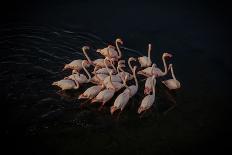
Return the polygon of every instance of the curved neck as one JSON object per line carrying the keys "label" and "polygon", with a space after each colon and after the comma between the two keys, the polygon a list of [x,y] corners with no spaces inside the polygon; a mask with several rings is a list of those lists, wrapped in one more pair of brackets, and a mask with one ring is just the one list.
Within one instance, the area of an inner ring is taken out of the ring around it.
{"label": "curved neck", "polygon": [[163,63],[164,67],[164,72],[162,72],[164,76],[165,75],[167,74],[167,66],[165,58],[165,56],[162,56]]}
{"label": "curved neck", "polygon": [[132,59],[130,57],[128,60],[128,64],[133,74],[133,69],[131,63]]}
{"label": "curved neck", "polygon": [[104,60],[104,64],[109,74],[110,74],[110,72],[106,62],[107,61],[106,57]]}
{"label": "curved neck", "polygon": [[117,73],[119,74],[120,73],[119,66],[117,66]]}
{"label": "curved neck", "polygon": [[122,55],[121,52],[121,51],[119,47],[117,39],[116,42],[115,42],[118,53],[118,59],[120,59]]}
{"label": "curved neck", "polygon": [[94,69],[94,74],[98,81],[101,82],[101,80],[98,76],[96,72],[97,68],[97,65]]}
{"label": "curved neck", "polygon": [[174,80],[176,80],[176,78],[174,74],[173,67],[171,65],[171,73]]}
{"label": "curved neck", "polygon": [[117,70],[113,64],[111,60],[110,59],[110,63],[111,65],[115,72]]}
{"label": "curved neck", "polygon": [[84,65],[84,60],[82,63],[82,66],[84,70],[88,76],[88,82],[90,82],[91,78],[91,76],[87,69],[86,69]]}
{"label": "curved neck", "polygon": [[151,61],[151,44],[149,44],[148,47],[148,57]]}
{"label": "curved neck", "polygon": [[86,52],[86,49],[84,48],[82,48],[84,54],[88,61],[88,62],[92,63],[92,61],[88,56]]}
{"label": "curved neck", "polygon": [[136,87],[138,87],[138,81],[136,75],[136,69],[134,69],[133,72],[134,79],[135,81]]}
{"label": "curved neck", "polygon": [[114,90],[115,90],[115,87],[112,82],[112,73],[110,71],[110,81],[109,82]]}

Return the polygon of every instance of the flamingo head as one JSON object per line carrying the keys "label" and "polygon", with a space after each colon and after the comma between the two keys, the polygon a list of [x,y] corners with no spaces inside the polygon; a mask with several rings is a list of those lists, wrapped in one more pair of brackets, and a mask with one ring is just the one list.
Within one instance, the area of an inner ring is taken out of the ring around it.
{"label": "flamingo head", "polygon": [[117,37],[116,42],[120,42],[118,43],[123,44],[123,42],[119,37],[118,39]]}
{"label": "flamingo head", "polygon": [[165,57],[167,57],[171,58],[172,56],[172,54],[168,53],[164,52],[166,53],[163,53],[164,58]]}
{"label": "flamingo head", "polygon": [[58,86],[58,82],[53,82],[52,85],[54,86]]}
{"label": "flamingo head", "polygon": [[96,52],[101,53],[101,49],[97,49]]}
{"label": "flamingo head", "polygon": [[141,114],[144,110],[145,112],[145,108],[140,106],[137,112],[139,113],[137,114]]}
{"label": "flamingo head", "polygon": [[[130,56],[129,61],[136,61],[136,58],[132,57],[131,58]],[[141,57],[139,57],[138,60],[141,60],[139,58]]]}
{"label": "flamingo head", "polygon": [[76,69],[72,70],[72,74],[78,74],[79,76],[79,74],[78,70],[74,70]]}
{"label": "flamingo head", "polygon": [[168,70],[170,70],[172,68],[172,64],[169,64]]}
{"label": "flamingo head", "polygon": [[63,70],[61,71],[67,70],[65,69],[70,69],[71,67],[70,68],[69,64],[65,64]]}
{"label": "flamingo head", "polygon": [[82,48],[83,52],[85,50],[89,50],[91,48],[88,46],[83,46]]}
{"label": "flamingo head", "polygon": [[111,106],[110,110],[111,114],[112,116],[114,112],[119,109],[119,108],[115,106]]}

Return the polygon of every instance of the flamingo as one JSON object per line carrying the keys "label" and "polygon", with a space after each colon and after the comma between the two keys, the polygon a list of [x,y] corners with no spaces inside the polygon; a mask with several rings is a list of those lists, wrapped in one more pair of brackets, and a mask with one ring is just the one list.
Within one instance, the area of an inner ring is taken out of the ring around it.
{"label": "flamingo", "polygon": [[132,73],[133,71],[133,76],[135,81],[135,85],[132,85],[125,89],[124,91],[130,92],[130,97],[132,97],[137,93],[138,89],[138,81],[136,75],[136,71],[137,67],[135,66],[134,66],[133,70]]}
{"label": "flamingo", "polygon": [[114,46],[109,45],[108,47],[102,49],[98,49],[97,52],[98,52],[105,56],[106,57],[112,58],[117,61],[117,60],[121,58],[122,54],[121,55],[121,51],[118,44],[121,43],[119,44],[123,44],[122,40],[118,38],[117,38],[115,42],[117,50],[118,51],[116,51]]}
{"label": "flamingo", "polygon": [[153,64],[152,67],[148,67],[138,72],[138,74],[148,77],[149,77],[155,74],[157,78],[158,77],[165,76],[167,73],[167,65],[165,59],[167,57],[172,57],[172,55],[168,53],[163,53],[162,58],[163,63],[164,67],[164,71],[160,71],[162,70],[160,69],[155,65],[157,64]]}
{"label": "flamingo", "polygon": [[148,77],[146,80],[145,85],[144,94],[147,95],[151,93],[152,91],[152,86],[153,80],[152,82],[152,77]]}
{"label": "flamingo", "polygon": [[156,83],[155,76],[153,76],[152,79],[153,83],[152,81],[153,94],[151,95],[149,95],[145,96],[141,103],[140,107],[138,109],[138,114],[141,114],[142,112],[147,110],[150,109],[153,104],[155,100],[155,87]]}
{"label": "flamingo", "polygon": [[148,67],[142,70],[137,72],[137,74],[142,75],[147,77],[151,77],[152,76],[154,72],[154,68],[156,67],[156,64],[154,64],[150,67]]}
{"label": "flamingo", "polygon": [[[78,72],[83,68],[82,65],[82,61],[84,60],[80,59],[77,59],[79,60],[74,60],[68,64],[65,64],[64,68],[62,69],[64,70],[68,69],[77,70]],[[88,61],[89,58],[86,52],[87,48],[88,49],[90,48],[88,46],[84,46],[83,48],[82,46],[82,50],[84,54]],[[89,67],[90,66],[90,62],[89,62],[85,64],[85,67]]]}
{"label": "flamingo", "polygon": [[61,88],[62,91],[72,89],[78,89],[79,87],[79,83],[76,81],[65,79],[61,79],[63,80],[57,81],[52,83],[53,86],[57,86]]}
{"label": "flamingo", "polygon": [[[104,59],[102,58],[97,59],[93,61],[87,56],[86,59],[87,57],[87,59],[90,63],[91,64],[95,66],[96,67],[101,68],[105,67]],[[88,50],[91,49],[87,46],[84,46],[83,48],[84,50]],[[108,60],[107,59],[106,63],[108,66],[111,65],[110,61]]]}
{"label": "flamingo", "polygon": [[169,66],[169,69],[171,69],[172,79],[166,80],[161,82],[165,85],[165,86],[171,90],[177,89],[181,87],[180,83],[176,78],[174,74],[173,67],[173,66],[171,63]]}
{"label": "flamingo", "polygon": [[83,60],[82,62],[82,66],[88,77],[88,78],[83,74],[79,74],[78,72],[75,74],[73,74],[69,76],[64,78],[64,79],[68,79],[75,80],[80,84],[87,83],[89,83],[91,79],[91,76],[87,69],[85,67],[85,63],[89,62],[87,60]]}
{"label": "flamingo", "polygon": [[136,66],[134,66],[133,70],[133,74],[135,81],[136,85],[132,85],[128,87],[126,84],[126,88],[116,99],[113,106],[111,106],[111,110],[110,111],[112,115],[116,110],[120,109],[120,112],[123,111],[123,110],[131,97],[135,95],[138,90],[138,82],[136,76]]}
{"label": "flamingo", "polygon": [[172,55],[168,53],[163,53],[162,58],[162,59],[164,66],[164,71],[160,71],[162,70],[157,67],[154,68],[154,72],[153,72],[156,76],[157,77],[161,77],[166,75],[168,71],[167,66],[165,59],[167,57],[171,58],[172,56]]}
{"label": "flamingo", "polygon": [[130,92],[126,91],[125,93],[125,91],[121,93],[116,99],[113,105],[110,109],[111,115],[113,115],[113,114],[116,110],[120,109],[120,111],[123,111],[124,108],[128,102],[130,98]]}
{"label": "flamingo", "polygon": [[138,58],[138,60],[141,65],[141,67],[147,67],[151,66],[152,63],[151,58],[151,44],[148,44],[148,56],[143,56]]}
{"label": "flamingo", "polygon": [[97,86],[93,86],[89,88],[83,93],[80,95],[79,96],[78,100],[79,99],[88,99],[86,98],[90,99],[93,99],[98,93],[99,95],[99,93],[104,87],[104,85],[95,85]]}

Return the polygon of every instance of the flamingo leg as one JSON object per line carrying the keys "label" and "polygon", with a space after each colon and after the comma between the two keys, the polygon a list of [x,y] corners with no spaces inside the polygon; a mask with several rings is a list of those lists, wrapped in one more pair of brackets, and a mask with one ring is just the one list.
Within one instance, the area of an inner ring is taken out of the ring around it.
{"label": "flamingo leg", "polygon": [[167,113],[174,109],[176,106],[176,104],[175,104],[172,106],[163,113],[165,115],[167,115]]}

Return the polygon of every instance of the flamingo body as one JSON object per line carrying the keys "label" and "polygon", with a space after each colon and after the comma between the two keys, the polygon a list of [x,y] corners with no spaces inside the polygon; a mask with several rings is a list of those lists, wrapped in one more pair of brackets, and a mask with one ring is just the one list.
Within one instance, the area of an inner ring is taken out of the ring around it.
{"label": "flamingo body", "polygon": [[93,86],[87,89],[84,93],[79,96],[79,99],[89,98],[90,99],[94,98],[102,89],[103,87],[99,85],[95,86]]}
{"label": "flamingo body", "polygon": [[79,88],[79,83],[72,80],[68,80],[62,79],[64,80],[57,81],[52,83],[52,85],[60,87],[62,90],[77,89]]}

